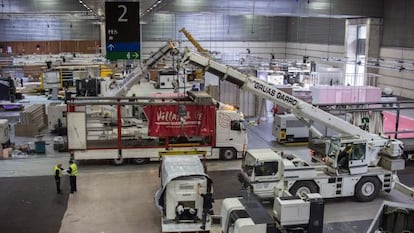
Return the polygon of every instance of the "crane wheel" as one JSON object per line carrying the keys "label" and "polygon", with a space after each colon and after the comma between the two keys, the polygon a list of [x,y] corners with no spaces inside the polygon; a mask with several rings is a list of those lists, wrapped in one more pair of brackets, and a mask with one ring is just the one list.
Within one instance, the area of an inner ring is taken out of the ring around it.
{"label": "crane wheel", "polygon": [[292,195],[300,197],[304,197],[304,194],[307,193],[316,193],[318,192],[318,188],[316,184],[314,182],[310,181],[297,181],[289,190],[289,191]]}
{"label": "crane wheel", "polygon": [[371,201],[376,198],[380,190],[381,184],[381,183],[377,177],[362,177],[358,182],[356,186],[355,187],[355,196],[358,201],[363,202],[367,202]]}

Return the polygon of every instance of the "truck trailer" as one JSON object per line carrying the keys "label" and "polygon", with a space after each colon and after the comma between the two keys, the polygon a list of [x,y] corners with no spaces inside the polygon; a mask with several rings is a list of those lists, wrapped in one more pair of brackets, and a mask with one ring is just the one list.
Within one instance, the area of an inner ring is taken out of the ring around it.
{"label": "truck trailer", "polygon": [[[87,98],[75,98],[68,102],[67,124],[68,130],[68,145],[76,160],[99,159],[113,159],[118,165],[126,159],[131,159],[138,163],[142,163],[152,160],[158,160],[160,151],[189,151],[198,150],[207,151],[206,158],[229,160],[241,157],[247,146],[247,135],[244,125],[244,119],[243,114],[233,107],[216,101],[210,96],[204,92],[193,92],[189,91],[186,96],[168,97],[103,97],[99,99]],[[133,116],[125,110],[130,106],[142,108],[145,115],[144,120],[138,116]],[[115,111],[109,112],[104,110],[111,105]]]}

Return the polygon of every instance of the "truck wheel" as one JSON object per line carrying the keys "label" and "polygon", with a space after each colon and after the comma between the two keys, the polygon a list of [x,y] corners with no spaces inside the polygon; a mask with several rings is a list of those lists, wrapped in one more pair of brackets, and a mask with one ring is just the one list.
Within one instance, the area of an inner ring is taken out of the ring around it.
{"label": "truck wheel", "polygon": [[376,198],[380,190],[380,186],[381,184],[377,177],[362,177],[359,181],[355,187],[355,196],[357,200],[363,202],[367,202],[371,201]]}
{"label": "truck wheel", "polygon": [[307,193],[316,193],[318,192],[318,188],[317,187],[313,182],[309,181],[298,181],[291,187],[289,191],[292,195],[300,197],[304,197],[304,194]]}
{"label": "truck wheel", "polygon": [[140,165],[148,163],[150,161],[149,158],[137,158],[133,159],[133,160],[135,164]]}
{"label": "truck wheel", "polygon": [[222,160],[232,160],[236,158],[237,156],[237,155],[236,151],[232,148],[225,148],[220,150],[220,156]]}
{"label": "truck wheel", "polygon": [[113,163],[116,165],[122,165],[124,161],[125,160],[121,157],[122,158],[113,159]]}

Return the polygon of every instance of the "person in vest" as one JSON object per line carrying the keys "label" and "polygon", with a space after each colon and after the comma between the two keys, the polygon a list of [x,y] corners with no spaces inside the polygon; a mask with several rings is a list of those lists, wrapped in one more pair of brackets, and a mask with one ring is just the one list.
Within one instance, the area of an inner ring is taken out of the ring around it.
{"label": "person in vest", "polygon": [[77,191],[76,177],[78,173],[78,169],[76,163],[75,164],[73,160],[70,160],[69,163],[69,169],[67,171],[69,175],[70,179],[71,194]]}
{"label": "person in vest", "polygon": [[59,163],[58,164],[54,166],[54,171],[55,181],[58,195],[59,194],[61,194],[61,188],[60,188],[62,172],[64,169],[63,170],[62,165],[63,164]]}

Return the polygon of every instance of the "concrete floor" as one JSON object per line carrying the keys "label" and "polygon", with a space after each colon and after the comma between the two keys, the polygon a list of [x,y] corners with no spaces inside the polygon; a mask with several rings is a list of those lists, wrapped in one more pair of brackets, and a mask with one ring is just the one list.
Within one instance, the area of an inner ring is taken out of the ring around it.
{"label": "concrete floor", "polygon": [[[54,213],[57,205],[66,205],[65,198],[57,203],[53,203],[57,196],[53,189],[54,185],[52,175],[54,163],[62,162],[67,168],[68,154],[55,152],[51,149],[52,137],[46,138],[49,144],[46,155],[31,156],[25,159],[0,160],[0,177],[9,181],[8,186],[4,186],[0,179],[0,212],[0,218],[19,218],[21,212],[28,210],[6,203],[13,203],[24,202],[24,195],[35,197],[30,203],[36,203],[36,210],[39,214],[36,219],[37,225],[29,222],[15,220],[10,222],[15,224],[0,225],[0,232],[14,233],[21,232],[31,233],[36,232],[47,233],[51,232],[70,233],[76,232],[87,233],[100,233],[137,232],[153,233],[161,231],[160,213],[155,206],[153,198],[155,192],[160,185],[158,174],[158,163],[151,163],[139,166],[135,165],[114,166],[107,164],[83,163],[79,164],[78,192],[70,195],[68,184],[63,188],[64,194],[68,196],[66,212],[50,216],[41,213]],[[377,200],[367,203],[354,202],[353,198],[346,198],[327,200],[325,205],[324,232],[347,232],[364,233],[383,200],[407,203],[414,203],[397,191],[392,191],[390,195],[382,192]],[[219,213],[222,201],[224,198],[238,195],[240,188],[237,178],[237,173],[240,166],[240,160],[234,161],[208,161],[209,175],[213,178],[216,201],[214,207],[215,213]],[[264,148],[269,147],[289,153],[294,153],[309,161],[309,151],[303,147],[283,147],[274,142],[271,132],[271,122],[264,122],[258,126],[248,126],[249,148]],[[408,169],[402,173],[406,184],[414,187],[414,164],[410,163]],[[27,187],[27,184],[33,184],[37,187],[44,187],[43,182],[49,182],[47,188],[37,188]],[[39,225],[50,226],[48,231],[40,229]],[[33,226],[22,229],[22,223]],[[19,184],[18,179],[25,179],[26,183]],[[271,205],[267,204],[266,208],[271,209]],[[51,206],[43,204],[52,202]],[[1,207],[8,206],[7,211]],[[15,189],[8,187],[15,185]],[[49,180],[43,177],[50,176]],[[31,216],[21,215],[26,218]]]}
{"label": "concrete floor", "polygon": [[[78,179],[78,193],[68,196],[67,209],[61,220],[60,233],[83,232],[113,233],[122,232],[143,232],[150,233],[160,232],[160,214],[153,201],[154,193],[160,184],[158,176],[158,163],[151,163],[141,166],[133,165],[115,166],[108,164],[101,164],[81,163],[79,167],[80,173]],[[346,198],[326,200],[325,211],[325,233],[332,232],[351,232],[360,233],[364,232],[383,200],[412,203],[409,199],[395,190],[390,194],[382,193],[377,200],[367,203],[356,202],[351,198]],[[6,177],[37,176],[50,175],[54,164],[60,160],[67,168],[67,153],[53,153],[49,147],[47,156],[38,156],[26,159],[6,160],[0,161],[0,177]],[[240,186],[237,180],[237,173],[240,166],[240,160],[233,161],[208,161],[208,170],[213,179],[215,187],[215,212],[219,213],[222,200],[226,197],[237,196]],[[269,122],[258,126],[251,126],[248,130],[250,148],[272,147],[276,149],[283,150],[287,153],[294,152],[309,160],[309,154],[306,148],[282,147],[274,143],[269,132]],[[41,203],[57,197],[52,188],[49,193],[39,190],[33,190],[41,193],[39,199],[32,201]],[[15,231],[10,228],[4,231],[0,224],[0,232],[23,232],[16,225]],[[414,172],[414,164],[411,165],[405,175],[411,177]],[[35,182],[50,182],[53,188],[54,183],[52,179],[46,181],[42,179]],[[44,224],[50,224],[51,219],[43,219]],[[70,188],[66,186],[63,190],[67,194]],[[33,229],[24,232],[39,232]],[[271,209],[271,205],[267,205],[267,209]],[[28,192],[23,195],[32,195]],[[41,207],[37,211],[42,212]],[[8,199],[4,198],[0,202]]]}

